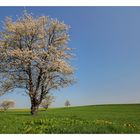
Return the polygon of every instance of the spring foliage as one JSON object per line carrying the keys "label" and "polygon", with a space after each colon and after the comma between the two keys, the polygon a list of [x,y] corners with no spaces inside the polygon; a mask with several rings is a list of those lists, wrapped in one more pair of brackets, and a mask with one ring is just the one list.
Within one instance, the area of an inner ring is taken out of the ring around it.
{"label": "spring foliage", "polygon": [[0,84],[1,94],[8,92],[16,88],[20,88],[25,89],[31,100],[31,105],[32,105],[31,109],[36,110],[42,101],[46,96],[48,94],[53,90],[62,88],[69,85],[73,83],[73,75],[74,71],[70,64],[70,60],[72,57],[72,49],[68,47],[69,36],[68,33],[69,26],[68,26],[61,22],[52,18],[44,16],[34,18],[31,14],[25,13],[15,21],[12,20],[12,18],[7,17],[4,23],[3,31],[0,32]]}
{"label": "spring foliage", "polygon": [[47,109],[52,103],[53,101],[54,103],[54,96],[50,95],[47,95],[45,99],[42,101],[41,106],[42,107],[45,109]]}

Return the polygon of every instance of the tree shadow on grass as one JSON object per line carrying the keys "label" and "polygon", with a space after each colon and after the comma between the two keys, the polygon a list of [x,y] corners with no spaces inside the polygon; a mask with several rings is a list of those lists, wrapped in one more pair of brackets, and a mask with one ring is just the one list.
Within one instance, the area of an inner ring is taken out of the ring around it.
{"label": "tree shadow on grass", "polygon": [[29,113],[14,113],[14,115],[19,116],[33,116]]}
{"label": "tree shadow on grass", "polygon": [[39,111],[37,115],[33,116],[32,116],[30,112],[23,112],[25,113],[21,112],[18,112],[16,113],[17,112],[11,113],[11,115],[20,116],[28,116],[35,117],[42,116],[42,112],[41,114],[42,111]]}
{"label": "tree shadow on grass", "polygon": [[20,116],[31,116],[31,114],[27,112],[28,113],[8,113],[9,115]]}
{"label": "tree shadow on grass", "polygon": [[[14,111],[16,112],[12,112],[8,111],[10,112],[6,111],[8,112],[0,112],[1,114],[11,116],[22,116],[20,117],[25,116],[29,116],[33,117],[30,112],[31,111],[23,112],[22,111],[20,112],[16,111],[18,112]],[[37,115],[34,116],[42,116],[42,112],[45,112],[45,110],[39,110]],[[46,112],[47,112],[47,111],[46,110]]]}

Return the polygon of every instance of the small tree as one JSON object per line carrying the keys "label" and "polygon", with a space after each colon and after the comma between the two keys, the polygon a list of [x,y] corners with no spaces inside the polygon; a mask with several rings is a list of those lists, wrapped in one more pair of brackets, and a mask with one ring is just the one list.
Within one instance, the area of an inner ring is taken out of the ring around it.
{"label": "small tree", "polygon": [[41,105],[44,109],[48,110],[46,109],[52,104],[50,103],[54,102],[54,96],[50,95],[47,95],[45,99],[42,101]]}
{"label": "small tree", "polygon": [[66,100],[65,105],[67,107],[71,105],[69,100]]}
{"label": "small tree", "polygon": [[1,108],[5,111],[9,109],[10,108],[14,107],[15,106],[15,102],[11,100],[4,100],[0,105]]}

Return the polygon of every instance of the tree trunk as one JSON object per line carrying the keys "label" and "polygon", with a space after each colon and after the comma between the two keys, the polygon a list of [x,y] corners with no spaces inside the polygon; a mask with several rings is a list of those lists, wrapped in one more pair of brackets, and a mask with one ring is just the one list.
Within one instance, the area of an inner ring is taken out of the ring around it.
{"label": "tree trunk", "polygon": [[31,107],[31,114],[34,116],[37,114],[39,106],[38,104],[32,104]]}

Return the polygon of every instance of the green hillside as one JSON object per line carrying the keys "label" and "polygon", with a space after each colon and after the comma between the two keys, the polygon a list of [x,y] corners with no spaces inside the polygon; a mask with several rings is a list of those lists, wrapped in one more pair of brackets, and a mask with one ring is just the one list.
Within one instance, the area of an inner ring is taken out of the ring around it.
{"label": "green hillside", "polygon": [[22,109],[10,110],[6,112],[0,112],[0,133],[90,133],[94,134],[109,133],[140,133],[140,104],[119,104],[117,105],[101,105],[81,106],[77,107],[59,108],[53,108],[46,110],[48,111],[40,110],[38,114],[38,115],[34,117],[30,115],[30,111],[26,109]]}

